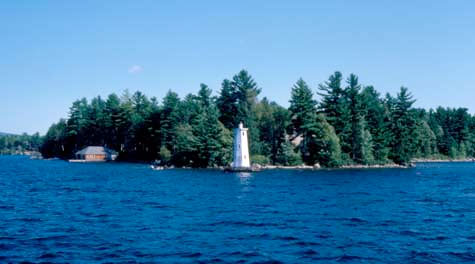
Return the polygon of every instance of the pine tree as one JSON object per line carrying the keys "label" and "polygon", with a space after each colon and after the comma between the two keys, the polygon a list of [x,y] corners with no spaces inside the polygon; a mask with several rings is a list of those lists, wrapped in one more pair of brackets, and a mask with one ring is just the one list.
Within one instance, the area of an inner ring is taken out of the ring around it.
{"label": "pine tree", "polygon": [[[361,163],[366,164],[373,164],[375,161],[373,153],[373,143],[372,136],[368,129],[363,129],[362,136],[361,152],[362,156]],[[362,125],[360,125],[360,127],[365,127]],[[365,122],[362,119],[361,122]]]}
{"label": "pine tree", "polygon": [[303,161],[307,164],[312,165],[319,163],[324,166],[332,167],[340,165],[341,159],[341,152],[338,138],[333,128],[325,119],[324,115],[317,115],[316,110],[316,103],[313,97],[313,93],[305,82],[300,78],[292,89],[289,111],[291,112],[292,130],[294,133],[294,137],[299,136],[302,138],[299,146]]}
{"label": "pine tree", "polygon": [[313,93],[309,87],[303,79],[299,79],[296,83],[292,88],[289,110],[291,114],[292,129],[294,138],[300,136],[305,136],[306,128],[306,124],[313,122],[316,117],[316,102],[313,98]]}
{"label": "pine tree", "polygon": [[224,127],[219,120],[218,110],[211,97],[211,90],[206,85],[202,84],[199,92],[197,98],[199,113],[192,122],[193,126],[193,133],[196,139],[196,147],[197,157],[193,164],[197,167],[206,167],[223,166],[228,164],[230,155],[226,153],[231,152],[231,139],[227,139],[226,136],[230,134],[225,132]]}
{"label": "pine tree", "polygon": [[84,141],[89,140],[87,130],[89,120],[88,119],[88,103],[86,98],[83,99],[75,101],[70,109],[69,118],[66,122],[65,134],[66,134],[61,144],[62,152],[67,154],[67,158],[71,158],[74,152],[88,143]]}
{"label": "pine tree", "polygon": [[373,149],[374,162],[379,163],[388,163],[389,146],[391,137],[390,131],[389,112],[385,109],[384,103],[379,94],[372,86],[367,86],[362,91],[360,95],[362,109],[364,113],[367,124],[367,129],[369,132],[372,139],[371,141]]}
{"label": "pine tree", "polygon": [[105,129],[105,103],[100,96],[97,97],[92,99],[87,111],[87,118],[86,116],[87,121],[86,126],[83,128],[85,132],[83,132],[87,135],[87,139],[84,143],[84,145],[105,145],[105,137],[104,133]]}
{"label": "pine tree", "polygon": [[[264,98],[255,106],[255,114],[256,118],[255,122],[256,126],[259,131],[259,140],[257,143],[258,145],[253,147],[262,155],[271,158],[273,149],[273,143],[275,136],[273,114],[274,109],[266,98]],[[253,143],[256,144],[256,142]]]}
{"label": "pine tree", "polygon": [[219,120],[222,122],[225,127],[229,129],[233,129],[237,125],[236,122],[237,104],[237,98],[236,87],[232,85],[231,81],[226,79],[222,82],[222,86],[221,90],[220,95],[217,100],[217,106],[220,112]]}
{"label": "pine tree", "polygon": [[323,115],[319,114],[314,121],[304,125],[306,130],[307,130],[306,135],[303,140],[302,158],[305,163],[309,165],[313,165],[317,163],[325,167],[338,167],[341,163],[341,150],[338,138],[333,128],[325,119]]}
{"label": "pine tree", "polygon": [[[324,166],[335,166],[352,162],[366,164],[393,162],[407,164],[415,157],[467,158],[475,156],[475,118],[464,108],[439,108],[427,111],[413,108],[414,99],[404,86],[395,98],[389,95],[382,98],[374,88],[369,86],[362,90],[355,75],[349,75],[347,88],[341,88],[342,73],[336,72],[319,88],[322,101],[318,109],[311,90],[301,78],[292,88],[292,96],[288,110],[266,99],[258,100],[260,90],[251,76],[245,71],[241,71],[230,80],[224,80],[219,98],[212,97],[212,90],[202,83],[198,94],[189,94],[181,101],[176,93],[169,91],[160,106],[155,97],[149,98],[138,91],[131,95],[127,90],[120,98],[112,93],[105,101],[100,97],[95,97],[89,102],[85,99],[75,101],[70,108],[68,119],[53,124],[43,138],[38,135],[0,135],[0,153],[17,153],[24,150],[39,148],[45,157],[71,158],[77,150],[88,145],[103,145],[120,151],[119,157],[124,160],[146,160],[161,159],[164,164],[179,166],[208,167],[228,165],[231,160],[232,130],[240,121],[249,127],[251,152],[256,162],[293,165],[303,161],[310,165],[318,163]],[[296,148],[291,143],[300,142]]]}
{"label": "pine tree", "polygon": [[361,87],[358,82],[358,77],[352,73],[347,80],[348,85],[345,90],[345,96],[347,100],[350,113],[351,136],[349,144],[351,147],[350,156],[352,160],[358,163],[366,163],[366,161],[371,161],[373,160],[371,136],[369,135],[365,135],[367,129],[366,126],[366,121],[364,118],[364,110],[362,105],[362,101],[361,97],[359,93]]}
{"label": "pine tree", "polygon": [[43,139],[43,143],[40,148],[40,151],[45,158],[58,157],[69,157],[71,154],[64,148],[65,141],[68,136],[67,125],[67,121],[61,118],[58,122],[51,125]]}
{"label": "pine tree", "polygon": [[319,108],[325,115],[327,120],[334,128],[336,133],[340,140],[344,160],[349,160],[352,149],[351,142],[352,127],[351,126],[351,115],[345,89],[342,86],[342,82],[343,78],[341,72],[335,71],[324,84],[320,84],[319,87],[320,92],[318,93],[322,98]]}
{"label": "pine tree", "polygon": [[259,131],[260,136],[259,141],[260,145],[258,146],[259,152],[262,155],[267,157],[274,165],[283,142],[286,142],[286,130],[290,123],[290,118],[288,110],[280,106],[274,102],[270,102],[264,97],[256,106],[256,125]]}
{"label": "pine tree", "polygon": [[416,142],[416,156],[422,158],[429,158],[436,154],[436,136],[430,127],[426,120],[418,119],[416,126],[417,130],[415,132],[417,141]]}
{"label": "pine tree", "polygon": [[274,163],[277,164],[287,166],[292,166],[301,165],[302,161],[300,153],[296,152],[294,147],[289,141],[285,141],[283,142],[282,142],[277,151]]}
{"label": "pine tree", "polygon": [[121,122],[120,115],[121,110],[120,105],[120,98],[115,94],[110,94],[107,99],[105,103],[105,107],[104,112],[105,118],[104,123],[105,135],[107,135],[105,138],[105,145],[113,149],[120,150],[120,146],[123,142],[120,133]]}
{"label": "pine tree", "polygon": [[240,72],[233,77],[231,84],[236,92],[237,104],[237,120],[238,122],[242,121],[248,126],[250,127],[254,121],[253,108],[257,102],[257,97],[261,90],[257,85],[250,74],[245,70],[241,70]]}
{"label": "pine tree", "polygon": [[163,104],[161,112],[160,124],[161,130],[160,129],[161,138],[161,142],[162,146],[164,146],[169,150],[173,152],[175,145],[174,145],[176,133],[176,129],[180,121],[179,110],[180,104],[180,100],[177,94],[171,91],[169,91],[166,95],[163,100]]}
{"label": "pine tree", "polygon": [[[287,153],[288,154],[293,154],[289,158],[289,164],[296,165],[296,163],[301,164],[301,158],[295,159],[294,157],[295,155],[300,156],[299,154],[294,154],[281,149],[283,147],[287,144],[292,144],[288,140],[286,131],[290,124],[290,114],[288,110],[280,106],[273,102],[271,105],[273,109],[272,118],[272,126],[273,136],[270,143],[271,147],[271,153],[270,158],[273,164],[277,163],[277,157],[279,152]],[[292,145],[292,150],[294,149]]]}
{"label": "pine tree", "polygon": [[394,135],[390,157],[393,161],[399,164],[408,164],[414,156],[416,152],[416,145],[415,141],[417,137],[415,136],[416,124],[415,112],[411,109],[414,102],[411,95],[406,87],[401,87],[400,91],[394,101],[394,108],[392,114],[392,130]]}
{"label": "pine tree", "polygon": [[173,143],[174,149],[172,152],[172,163],[180,167],[185,166],[197,167],[194,162],[196,161],[198,140],[193,133],[193,129],[191,125],[187,124],[179,124],[176,128],[175,136],[173,138]]}
{"label": "pine tree", "polygon": [[237,111],[235,114],[234,124],[236,125],[240,122],[243,122],[245,126],[249,129],[250,154],[260,154],[258,146],[260,145],[259,136],[259,132],[256,125],[256,121],[255,108],[258,101],[257,97],[261,91],[252,77],[246,70],[242,70],[232,78],[231,85],[236,94],[237,102]]}
{"label": "pine tree", "polygon": [[475,157],[475,116],[473,116],[469,118],[468,127],[469,132],[468,137],[466,141],[467,157]]}

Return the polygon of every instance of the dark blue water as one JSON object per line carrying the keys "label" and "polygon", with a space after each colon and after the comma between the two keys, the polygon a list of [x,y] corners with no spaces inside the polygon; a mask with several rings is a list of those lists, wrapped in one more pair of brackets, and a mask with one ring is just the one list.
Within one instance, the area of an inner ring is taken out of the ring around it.
{"label": "dark blue water", "polygon": [[33,262],[102,263],[107,262],[171,263],[341,263],[473,263],[475,259],[475,163],[452,163],[422,164],[413,169],[311,171],[267,171],[254,174],[232,174],[215,171],[183,170],[152,171],[146,165],[126,164],[71,164],[66,162],[30,160],[23,157],[0,157],[0,263],[28,261]]}

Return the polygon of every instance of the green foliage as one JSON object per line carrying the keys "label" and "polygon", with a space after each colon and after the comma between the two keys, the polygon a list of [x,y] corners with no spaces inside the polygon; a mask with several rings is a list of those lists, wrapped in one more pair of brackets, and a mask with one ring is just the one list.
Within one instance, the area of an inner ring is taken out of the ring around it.
{"label": "green foliage", "polygon": [[250,150],[251,154],[258,154],[262,153],[261,145],[256,113],[256,105],[259,103],[257,97],[261,91],[252,77],[246,70],[241,70],[238,74],[234,75],[231,81],[226,79],[223,81],[220,95],[217,99],[217,106],[220,113],[219,120],[224,124],[227,129],[231,130],[237,126],[241,121],[249,130],[249,134]]}
{"label": "green foliage", "polygon": [[417,123],[415,132],[417,141],[416,142],[416,152],[417,150],[416,157],[426,157],[431,156],[437,153],[436,142],[436,138],[437,140],[435,133],[431,129],[429,125],[426,120],[418,120]]}
{"label": "green foliage", "polygon": [[193,133],[197,140],[196,147],[196,152],[197,156],[194,166],[199,167],[211,167],[227,165],[230,161],[230,155],[231,151],[232,139],[226,129],[219,120],[219,112],[211,97],[211,90],[206,85],[202,84],[197,98],[198,112],[191,123],[193,126]]}
{"label": "green foliage", "polygon": [[42,140],[38,132],[32,135],[29,135],[25,133],[21,135],[3,134],[0,133],[0,154],[22,154],[29,151],[38,151],[42,143]]}
{"label": "green foliage", "polygon": [[391,129],[393,133],[393,140],[391,144],[392,149],[389,157],[395,162],[399,164],[408,164],[417,152],[416,144],[417,138],[416,130],[417,126],[416,114],[412,106],[415,101],[412,96],[405,87],[401,87],[400,91],[394,101],[394,105],[392,110],[391,117],[392,126]]}
{"label": "green foliage", "polygon": [[172,155],[170,150],[169,150],[164,146],[163,145],[160,149],[159,156],[160,160],[160,164],[165,165],[169,163],[171,159]]}
{"label": "green foliage", "polygon": [[333,127],[327,122],[323,115],[317,115],[314,121],[305,125],[307,130],[306,135],[303,140],[302,149],[302,158],[305,163],[309,165],[314,165],[318,162],[321,166],[330,167],[338,167],[341,163],[341,150],[339,142],[339,139],[336,134]]}
{"label": "green foliage", "polygon": [[295,151],[295,148],[290,142],[286,141],[282,142],[278,150],[276,157],[275,164],[277,164],[287,166],[292,166],[301,165],[302,161],[301,154]]}
{"label": "green foliage", "polygon": [[[270,158],[272,163],[276,163],[278,153],[280,150],[282,143],[286,141],[286,129],[289,124],[289,111],[273,102],[269,102],[266,97],[256,105],[256,122],[260,137],[256,147],[257,152]],[[252,143],[256,145],[256,142]]]}
{"label": "green foliage", "polygon": [[351,137],[347,143],[350,147],[350,156],[355,162],[364,164],[372,161],[373,160],[372,136],[367,132],[365,114],[360,94],[359,94],[361,87],[358,82],[358,77],[352,73],[347,81],[348,85],[344,93],[350,114],[350,124]]}
{"label": "green foliage", "polygon": [[[391,136],[389,117],[389,112],[385,106],[383,101],[380,97],[379,93],[371,86],[367,86],[362,91],[360,95],[361,104],[362,110],[361,108],[362,113],[365,117],[367,130],[370,133],[374,160],[375,163],[387,163],[390,149],[389,145],[391,141]],[[368,135],[364,136],[368,138]]]}
{"label": "green foliage", "polygon": [[300,78],[292,88],[289,109],[285,108],[265,98],[258,99],[261,90],[250,74],[243,69],[231,78],[223,81],[219,95],[214,97],[210,88],[202,83],[197,94],[188,94],[182,100],[176,93],[169,91],[160,103],[155,97],[150,98],[140,92],[130,93],[126,91],[120,96],[111,93],[105,100],[98,96],[89,101],[84,98],[73,102],[67,119],[62,119],[51,126],[43,139],[38,135],[0,136],[0,153],[17,153],[27,150],[39,149],[45,157],[72,158],[75,152],[89,145],[103,145],[119,151],[119,159],[144,161],[161,160],[162,164],[192,167],[211,167],[230,165],[232,152],[232,130],[241,121],[248,128],[252,164],[298,165],[304,162],[310,165],[318,164],[328,167],[335,167],[346,164],[381,164],[393,162],[406,165],[414,158],[466,158],[475,156],[475,118],[464,108],[439,108],[427,111],[413,107],[414,101],[407,88],[402,87],[396,98],[389,95],[382,97],[373,86],[361,86],[356,75],[352,74],[346,79],[346,87],[342,87],[343,75],[336,71],[319,88],[320,104],[315,100],[312,90],[306,82]]}
{"label": "green foliage", "polygon": [[161,145],[165,146],[169,149],[173,151],[175,146],[173,145],[176,135],[175,129],[178,125],[180,121],[180,108],[181,104],[180,99],[177,94],[169,90],[163,100],[163,101],[160,113],[161,113],[160,122]]}
{"label": "green foliage", "polygon": [[266,165],[270,163],[270,162],[269,158],[263,155],[252,155],[251,158],[252,164]]}
{"label": "green foliage", "polygon": [[340,162],[340,146],[336,135],[333,128],[328,124],[323,115],[317,115],[316,108],[316,102],[313,98],[313,93],[306,83],[300,78],[292,88],[291,97],[289,110],[292,123],[291,122],[292,139],[300,137],[302,139],[299,146],[303,161],[307,164],[312,165],[319,163],[324,166],[337,166]]}
{"label": "green foliage", "polygon": [[173,163],[179,166],[195,166],[194,161],[195,163],[195,158],[197,154],[197,146],[199,142],[193,133],[192,128],[189,124],[181,124],[176,127],[176,133],[174,139],[174,150],[172,159]]}
{"label": "green foliage", "polygon": [[237,100],[237,93],[236,89],[228,79],[226,79],[222,82],[222,86],[221,90],[220,95],[217,100],[217,106],[221,114],[220,115],[219,119],[222,123],[227,129],[232,129],[236,126]]}
{"label": "green foliage", "polygon": [[292,129],[295,136],[305,135],[307,129],[306,125],[313,122],[315,118],[316,114],[316,102],[313,98],[313,93],[309,87],[303,79],[299,79],[296,84],[292,87],[290,103],[289,111],[291,112]]}
{"label": "green foliage", "polygon": [[339,137],[343,156],[348,157],[344,159],[349,161],[352,148],[351,143],[350,145],[352,132],[351,121],[352,116],[350,112],[347,91],[342,86],[343,75],[337,70],[325,83],[319,85],[319,94],[322,98],[319,108],[324,113],[327,120],[331,126],[333,126],[338,137]]}

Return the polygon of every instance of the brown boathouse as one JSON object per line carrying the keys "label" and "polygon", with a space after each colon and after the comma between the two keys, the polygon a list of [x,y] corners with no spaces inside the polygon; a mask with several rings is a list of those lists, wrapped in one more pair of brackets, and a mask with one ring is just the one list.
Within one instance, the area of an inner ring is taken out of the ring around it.
{"label": "brown boathouse", "polygon": [[77,160],[88,161],[111,161],[115,160],[117,156],[117,152],[108,148],[100,146],[89,146],[75,153],[75,155]]}

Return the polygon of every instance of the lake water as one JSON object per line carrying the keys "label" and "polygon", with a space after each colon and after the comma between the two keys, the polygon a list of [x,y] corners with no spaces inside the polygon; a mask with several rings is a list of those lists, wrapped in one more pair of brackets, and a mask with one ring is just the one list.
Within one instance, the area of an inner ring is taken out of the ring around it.
{"label": "lake water", "polygon": [[101,263],[106,262],[227,263],[473,263],[475,259],[475,163],[443,163],[421,164],[412,169],[339,170],[327,171],[294,171],[274,170],[248,174],[236,174],[205,170],[175,170],[153,171],[145,165],[109,163],[95,164],[83,164],[54,161],[29,160],[25,157],[0,156],[0,263],[28,261],[36,262]]}

